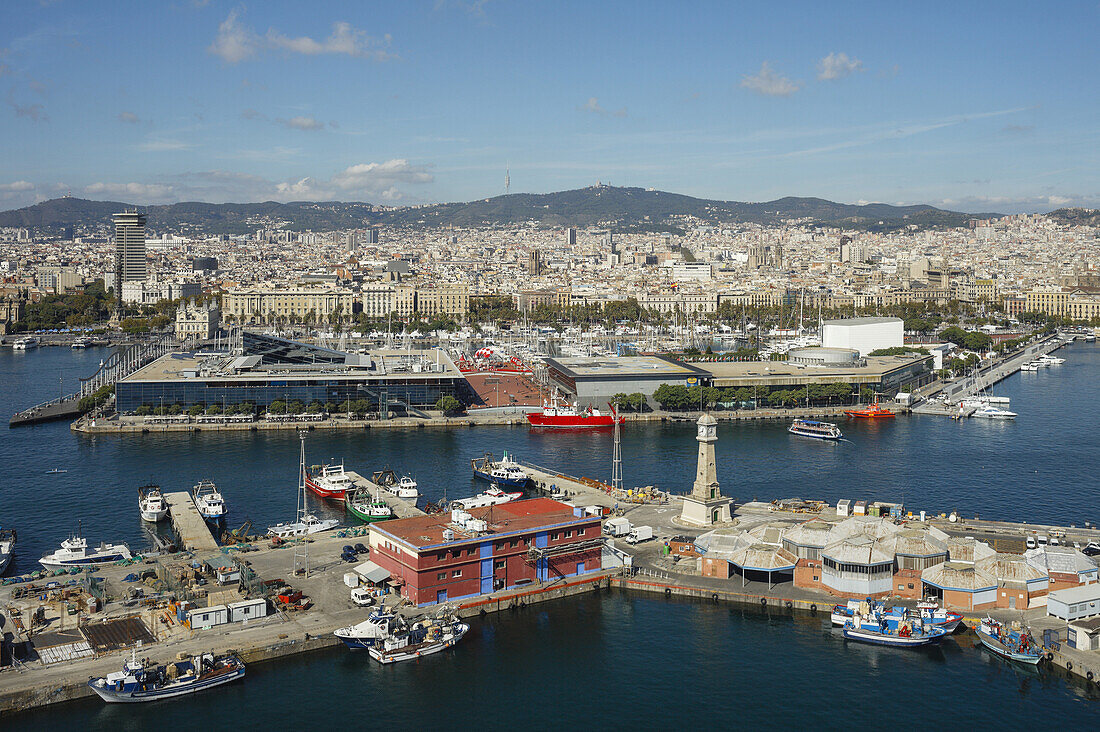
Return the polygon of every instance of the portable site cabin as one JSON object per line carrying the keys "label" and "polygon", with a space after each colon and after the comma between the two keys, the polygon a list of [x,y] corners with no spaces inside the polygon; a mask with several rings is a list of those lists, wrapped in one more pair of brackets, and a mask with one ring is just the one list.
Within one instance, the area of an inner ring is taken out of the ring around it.
{"label": "portable site cabin", "polygon": [[842,499],[837,502],[836,512],[838,517],[847,517],[850,515],[851,503],[851,499]]}
{"label": "portable site cabin", "polygon": [[229,622],[246,622],[250,620],[267,616],[267,601],[263,598],[255,598],[257,599],[244,600],[227,604]]}
{"label": "portable site cabin", "polygon": [[1047,602],[1048,614],[1066,621],[1071,621],[1100,615],[1100,582],[1086,585],[1053,591],[1048,594]]}
{"label": "portable site cabin", "polygon": [[192,630],[207,629],[217,625],[228,623],[228,609],[226,605],[217,605],[209,607],[192,609],[188,615],[189,624]]}

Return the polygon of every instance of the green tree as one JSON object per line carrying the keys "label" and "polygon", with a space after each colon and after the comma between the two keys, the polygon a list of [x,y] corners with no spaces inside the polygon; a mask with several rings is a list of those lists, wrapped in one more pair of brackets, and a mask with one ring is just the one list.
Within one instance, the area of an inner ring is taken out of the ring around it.
{"label": "green tree", "polygon": [[285,401],[281,400],[274,400],[267,408],[268,413],[273,414],[285,414],[287,411],[287,405]]}
{"label": "green tree", "polygon": [[196,417],[204,413],[204,406],[201,404],[193,404],[187,411],[188,415],[192,417]]}
{"label": "green tree", "polygon": [[221,406],[217,404],[212,404],[207,407],[206,412],[207,415],[221,415],[223,410]]}
{"label": "green tree", "polygon": [[295,415],[302,414],[305,410],[305,406],[300,400],[295,400],[288,403],[286,407],[287,414]]}
{"label": "green tree", "polygon": [[435,404],[435,408],[443,413],[447,416],[452,416],[459,414],[463,411],[463,406],[461,402],[453,396],[448,394],[444,394],[439,398]]}
{"label": "green tree", "polygon": [[147,416],[153,413],[153,409],[151,406],[146,404],[143,404],[138,406],[135,410],[135,414],[141,416]]}

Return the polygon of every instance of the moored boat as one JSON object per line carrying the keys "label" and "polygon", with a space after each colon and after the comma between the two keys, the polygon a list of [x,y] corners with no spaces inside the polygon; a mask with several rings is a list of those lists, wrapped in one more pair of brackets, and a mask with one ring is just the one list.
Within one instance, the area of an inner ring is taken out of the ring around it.
{"label": "moored boat", "polygon": [[398,497],[405,500],[414,500],[419,497],[418,484],[412,477],[406,475],[401,477],[398,482],[387,487],[389,491]]}
{"label": "moored boat", "polygon": [[208,522],[219,523],[224,520],[227,510],[223,496],[212,481],[202,480],[192,488],[192,496],[196,507],[203,518]]}
{"label": "moored boat", "polygon": [[972,413],[971,417],[978,418],[1002,420],[1011,420],[1016,418],[1017,414],[1009,410],[1000,408],[987,404],[977,409]]}
{"label": "moored boat", "polygon": [[159,487],[154,484],[139,488],[139,509],[140,517],[145,521],[155,523],[164,519],[168,513],[168,506]]}
{"label": "moored boat", "polygon": [[1027,631],[1006,630],[1001,623],[987,616],[981,622],[975,632],[983,646],[1002,658],[1033,665],[1038,664],[1042,657],[1042,650]]}
{"label": "moored boat", "polygon": [[474,508],[485,507],[505,503],[522,498],[523,492],[506,492],[494,485],[484,492],[469,498],[461,499],[457,499],[451,502],[451,507],[466,510]]}
{"label": "moored boat", "polygon": [[93,566],[132,559],[131,553],[127,545],[103,543],[93,549],[89,549],[87,540],[81,537],[74,536],[62,541],[61,548],[39,560],[40,564],[48,569]]}
{"label": "moored boat", "polygon": [[135,651],[120,671],[111,673],[104,677],[93,678],[88,681],[88,686],[105,701],[111,703],[132,703],[153,701],[185,695],[240,679],[245,675],[245,664],[236,656],[231,654],[223,655],[206,654],[163,665],[151,665],[144,659],[138,660]]}
{"label": "moored boat", "polygon": [[399,623],[403,622],[394,613],[382,610],[378,610],[370,614],[368,619],[357,624],[337,629],[333,633],[350,649],[369,649],[373,647],[396,630]]}
{"label": "moored boat", "polygon": [[455,616],[449,614],[444,617],[431,620],[418,621],[410,627],[399,627],[368,649],[370,656],[383,664],[387,664],[410,660],[437,653],[456,644],[466,633],[469,629],[468,625],[459,621]]}
{"label": "moored boat", "polygon": [[542,412],[529,412],[524,415],[531,426],[545,428],[586,429],[606,427],[612,427],[617,422],[622,424],[626,419],[614,413],[605,414],[597,408],[591,407],[580,408],[578,403],[559,405],[556,395],[550,403],[544,402]]}
{"label": "moored boat", "polygon": [[800,419],[795,419],[787,430],[792,434],[819,439],[832,440],[839,440],[843,438],[843,434],[836,424],[814,420]]}
{"label": "moored boat", "polygon": [[[883,602],[869,599],[864,601],[850,600],[845,604],[834,605],[830,614],[830,620],[833,626],[842,627],[857,614],[867,617],[884,617],[895,622],[902,620],[910,611],[903,607],[887,607]],[[948,611],[939,607],[938,603],[922,601],[917,604],[915,613],[922,621],[932,626],[942,628],[949,634],[955,631],[964,618],[962,614]]]}
{"label": "moored boat", "polygon": [[299,477],[297,489],[297,505],[296,520],[292,522],[284,522],[268,527],[267,535],[281,539],[290,539],[315,534],[334,529],[339,526],[339,521],[335,519],[321,519],[310,512],[307,505],[306,488],[306,480],[307,472],[305,462],[305,434],[303,431],[300,435],[301,447],[300,456]]}
{"label": "moored boat", "polygon": [[38,338],[31,336],[16,340],[12,346],[13,350],[20,351],[31,350],[38,347],[39,343]]}
{"label": "moored boat", "polygon": [[13,529],[0,528],[0,574],[4,573],[8,567],[12,559],[17,538],[17,532]]}
{"label": "moored boat", "polygon": [[494,460],[492,453],[487,453],[484,457],[471,460],[472,469],[475,477],[489,482],[503,488],[525,488],[530,478],[515,461],[505,452],[500,462]]}
{"label": "moored boat", "polygon": [[894,418],[895,414],[891,410],[881,407],[877,401],[872,404],[864,408],[848,410],[843,411],[846,415],[852,418],[869,418],[873,419]]}
{"label": "moored boat", "polygon": [[306,487],[315,494],[326,499],[343,500],[348,491],[354,489],[354,484],[345,471],[343,462],[321,466],[319,471],[306,473]]}
{"label": "moored boat", "polygon": [[916,627],[906,624],[896,629],[884,628],[874,628],[861,624],[857,624],[858,616],[846,624],[843,629],[843,634],[845,638],[861,642],[892,647],[918,647],[928,645],[939,641],[948,632],[941,628],[932,626]]}
{"label": "moored boat", "polygon": [[393,517],[393,510],[376,494],[365,488],[360,488],[348,491],[345,495],[345,507],[347,512],[362,521],[367,522],[386,520]]}

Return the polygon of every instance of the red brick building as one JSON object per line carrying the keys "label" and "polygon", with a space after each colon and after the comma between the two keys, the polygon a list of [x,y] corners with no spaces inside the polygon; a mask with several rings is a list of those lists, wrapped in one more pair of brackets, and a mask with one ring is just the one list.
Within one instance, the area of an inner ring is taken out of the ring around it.
{"label": "red brick building", "polygon": [[417,606],[461,599],[539,581],[546,581],[592,572],[601,568],[601,518],[549,498],[535,498],[486,507],[375,523],[370,526],[370,559],[386,570],[400,586],[401,595]]}

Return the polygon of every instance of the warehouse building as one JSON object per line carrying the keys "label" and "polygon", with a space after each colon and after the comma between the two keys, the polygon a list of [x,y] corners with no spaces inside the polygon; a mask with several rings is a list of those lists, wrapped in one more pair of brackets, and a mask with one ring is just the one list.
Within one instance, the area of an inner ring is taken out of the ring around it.
{"label": "warehouse building", "polygon": [[774,389],[797,389],[812,384],[822,385],[844,383],[860,388],[866,387],[882,395],[890,395],[926,384],[935,377],[931,367],[934,359],[929,355],[909,354],[901,356],[868,356],[855,359],[853,350],[841,351],[834,349],[813,348],[792,351],[788,362],[719,362],[702,364],[708,373],[707,384],[718,388],[745,387],[757,389],[761,398]]}
{"label": "warehouse building", "polygon": [[224,407],[245,404],[264,409],[274,401],[299,402],[307,406],[315,402],[338,405],[348,401],[366,400],[377,410],[415,410],[432,407],[443,394],[464,398],[469,385],[443,349],[416,351],[382,350],[364,354],[340,351],[263,334],[243,332],[241,346],[235,355],[176,352],[163,356],[116,383],[117,412],[130,414],[142,406],[153,407],[179,405],[183,410],[195,405]]}
{"label": "warehouse building", "polygon": [[551,384],[583,403],[590,404],[602,404],[618,393],[642,393],[651,398],[656,389],[663,384],[693,386],[701,384],[709,378],[708,372],[693,365],[658,356],[629,356],[613,358],[547,358],[546,363]]}
{"label": "warehouse building", "polygon": [[370,529],[370,560],[389,572],[404,599],[417,606],[447,602],[539,582],[546,582],[600,570],[603,544],[601,518],[548,498],[535,498],[465,511],[461,510],[371,524]]}

